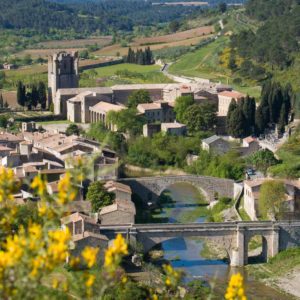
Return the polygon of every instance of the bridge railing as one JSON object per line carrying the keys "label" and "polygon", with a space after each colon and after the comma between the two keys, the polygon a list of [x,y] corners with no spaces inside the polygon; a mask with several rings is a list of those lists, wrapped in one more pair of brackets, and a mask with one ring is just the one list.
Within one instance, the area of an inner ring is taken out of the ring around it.
{"label": "bridge railing", "polygon": [[211,229],[217,228],[230,229],[236,229],[239,227],[245,227],[250,229],[253,228],[271,228],[275,226],[291,226],[300,227],[300,221],[293,221],[285,220],[280,222],[270,221],[241,221],[243,222],[237,221],[233,222],[203,223],[165,223],[143,224],[133,224],[111,225],[100,225],[100,230],[128,230],[132,229],[141,230],[153,230],[158,229],[156,230],[169,229],[190,229],[197,228],[206,229],[204,228]]}

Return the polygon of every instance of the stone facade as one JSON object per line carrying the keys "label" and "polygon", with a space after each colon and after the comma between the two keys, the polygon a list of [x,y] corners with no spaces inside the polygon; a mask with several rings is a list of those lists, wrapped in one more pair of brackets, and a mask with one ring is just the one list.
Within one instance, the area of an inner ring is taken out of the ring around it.
{"label": "stone facade", "polygon": [[245,95],[236,91],[223,91],[218,94],[218,116],[222,117],[223,116],[227,116],[229,106],[233,98],[235,101],[239,101],[241,98],[245,97]]}
{"label": "stone facade", "polygon": [[48,63],[48,91],[49,103],[56,97],[56,93],[58,89],[69,88],[74,88],[78,87],[79,82],[78,61],[79,63],[78,52],[73,52],[69,53],[65,52],[60,52],[49,56]]}
{"label": "stone facade", "polygon": [[230,143],[227,141],[218,136],[215,135],[203,140],[202,141],[202,149],[215,154],[221,155],[227,153],[230,149]]}

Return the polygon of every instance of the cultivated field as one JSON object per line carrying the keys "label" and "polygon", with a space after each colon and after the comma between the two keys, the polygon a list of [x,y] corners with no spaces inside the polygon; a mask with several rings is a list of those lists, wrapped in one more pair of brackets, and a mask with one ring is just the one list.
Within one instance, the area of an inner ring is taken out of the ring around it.
{"label": "cultivated field", "polygon": [[99,47],[104,46],[112,42],[112,36],[102,36],[104,37],[94,38],[84,39],[64,40],[58,40],[43,42],[38,44],[38,47],[45,48],[82,48],[86,47],[90,45],[98,44]]}
{"label": "cultivated field", "polygon": [[82,39],[68,40],[58,40],[42,42],[36,45],[36,48],[32,49],[27,49],[18,53],[17,56],[23,56],[27,54],[31,55],[34,58],[41,57],[45,57],[54,51],[58,51],[62,49],[69,51],[76,51],[85,49],[88,46],[97,44],[100,48],[109,45],[112,41],[112,36],[105,36],[97,38]]}
{"label": "cultivated field", "polygon": [[102,55],[115,55],[118,53],[121,55],[127,55],[129,45],[133,49],[144,48],[150,46],[152,50],[157,50],[165,48],[169,48],[179,46],[189,46],[198,44],[201,40],[210,36],[214,31],[213,26],[203,26],[197,28],[185,31],[167,35],[161,36],[152,37],[138,38],[128,45],[128,47],[123,47],[119,44],[117,44],[105,47],[100,50],[95,52],[95,54]]}

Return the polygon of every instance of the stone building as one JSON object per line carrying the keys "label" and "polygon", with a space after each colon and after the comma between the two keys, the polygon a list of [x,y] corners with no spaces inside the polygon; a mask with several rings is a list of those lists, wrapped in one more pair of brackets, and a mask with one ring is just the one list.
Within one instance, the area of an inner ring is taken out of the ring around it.
{"label": "stone building", "polygon": [[115,200],[114,204],[107,206],[104,207],[100,210],[99,215],[99,220],[102,225],[107,225],[128,224],[134,224],[135,222],[135,217],[136,211],[134,203],[131,201],[116,199]]}
{"label": "stone building", "polygon": [[96,220],[86,215],[77,212],[70,215],[61,219],[62,228],[68,227],[70,231],[72,236],[72,240],[71,255],[79,257],[86,246],[94,247],[99,249],[98,257],[97,258],[98,262],[103,259],[105,249],[107,249],[108,245],[108,238],[100,234],[100,230],[99,225]]}
{"label": "stone building", "polygon": [[227,115],[230,103],[231,103],[232,99],[236,100],[234,101],[238,101],[242,98],[246,96],[245,95],[239,92],[235,91],[225,91],[218,93],[218,116],[222,117]]}
{"label": "stone building", "polygon": [[95,123],[100,122],[106,127],[112,130],[112,131],[116,131],[117,129],[116,125],[110,124],[107,121],[107,115],[110,111],[114,111],[117,112],[127,108],[126,107],[122,105],[109,103],[101,101],[95,105],[89,108],[90,118],[91,123]]}
{"label": "stone building", "polygon": [[215,154],[222,155],[226,153],[230,150],[230,143],[222,138],[216,135],[214,135],[206,139],[202,140],[202,149]]}
{"label": "stone building", "polygon": [[143,115],[144,115],[147,121],[147,123],[152,123],[159,122],[157,123],[170,122],[174,122],[175,120],[175,113],[173,107],[170,103],[166,102],[155,102],[153,103],[149,103],[139,104],[137,107],[138,112]]}
{"label": "stone building", "polygon": [[131,201],[132,193],[131,188],[127,185],[114,181],[107,181],[104,186],[108,192],[114,193],[116,199],[127,201]]}
{"label": "stone building", "polygon": [[113,93],[111,88],[103,87],[97,87],[93,88],[73,88],[59,89],[56,94],[57,95],[53,98],[54,110],[54,114],[58,115],[62,115],[63,117],[67,118],[68,111],[67,110],[67,101],[72,98],[76,97],[78,95],[86,92],[99,94],[101,95],[101,99],[106,101],[109,102],[113,102]]}
{"label": "stone building", "polygon": [[67,101],[67,119],[72,122],[81,123],[89,123],[91,122],[90,113],[90,108],[94,106],[100,102],[101,100],[101,104],[104,101],[111,102],[111,97],[101,94],[94,92],[89,91],[85,91],[72,98]]}
{"label": "stone building", "polygon": [[161,124],[152,124],[148,123],[143,125],[143,136],[146,137],[151,137],[155,134],[160,132],[161,130]]}
{"label": "stone building", "polygon": [[71,52],[69,53],[62,51],[49,56],[48,61],[48,97],[50,103],[56,96],[57,89],[73,88],[77,88],[79,83],[79,70],[78,63],[79,61],[78,52]]}
{"label": "stone building", "polygon": [[186,135],[187,131],[187,128],[185,124],[177,123],[178,122],[175,122],[171,123],[162,123],[161,126],[161,132],[172,135],[181,136]]}
{"label": "stone building", "polygon": [[[260,188],[263,183],[269,180],[275,180],[271,178],[259,178],[261,179],[247,180],[244,181],[244,208],[247,213],[253,221],[258,219],[259,215],[258,205]],[[280,180],[284,183],[285,189],[285,204],[284,204],[286,212],[294,212],[300,210],[300,184],[299,180]]]}

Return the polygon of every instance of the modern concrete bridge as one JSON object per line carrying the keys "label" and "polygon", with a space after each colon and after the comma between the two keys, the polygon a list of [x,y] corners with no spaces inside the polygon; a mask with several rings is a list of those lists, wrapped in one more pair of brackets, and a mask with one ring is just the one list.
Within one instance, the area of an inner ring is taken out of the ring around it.
{"label": "modern concrete bridge", "polygon": [[151,248],[160,243],[174,238],[199,237],[214,239],[218,244],[226,250],[231,266],[242,266],[248,264],[248,243],[252,237],[258,235],[262,237],[263,244],[262,247],[262,254],[265,261],[274,256],[280,251],[293,247],[300,246],[300,221],[283,221],[281,222],[239,222],[207,223],[177,224],[138,224],[113,226],[105,225],[100,225],[100,233],[107,236],[109,239],[113,239],[117,233],[121,233],[127,238],[130,243],[141,243],[144,248],[144,253],[148,252]]}
{"label": "modern concrete bridge", "polygon": [[130,186],[133,192],[139,196],[143,200],[147,202],[152,202],[156,201],[163,191],[173,184],[185,182],[193,185],[205,195],[209,202],[214,201],[216,196],[224,196],[232,198],[236,195],[234,180],[217,178],[213,177],[192,175],[182,175],[180,176],[169,176],[147,177],[135,178],[119,179],[119,181]]}

